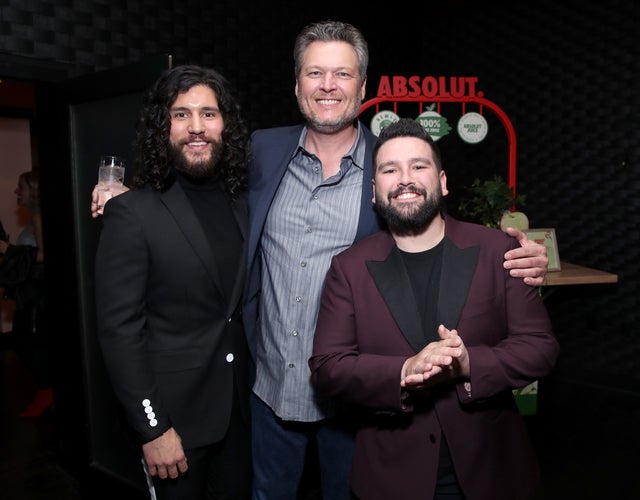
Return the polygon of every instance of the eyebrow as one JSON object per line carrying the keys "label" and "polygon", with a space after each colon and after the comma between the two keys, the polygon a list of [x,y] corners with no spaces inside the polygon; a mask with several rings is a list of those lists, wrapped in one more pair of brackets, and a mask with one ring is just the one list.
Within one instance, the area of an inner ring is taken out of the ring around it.
{"label": "eyebrow", "polygon": [[177,107],[172,107],[170,108],[170,112],[179,111],[190,111],[194,110],[213,111],[220,111],[218,107],[212,106],[193,107],[183,106],[175,106]]}
{"label": "eyebrow", "polygon": [[[426,157],[413,157],[406,160],[406,162],[411,163],[421,162],[431,164],[435,164],[432,160]],[[389,160],[378,165],[377,168],[382,168],[390,165],[394,165],[405,162],[405,160],[400,161],[396,160]]]}
{"label": "eyebrow", "polygon": [[353,68],[349,66],[345,66],[329,67],[314,63],[315,64],[310,64],[302,67],[303,70],[310,71],[319,70],[325,72],[347,72],[352,73],[350,72],[356,71],[357,73],[357,68]]}

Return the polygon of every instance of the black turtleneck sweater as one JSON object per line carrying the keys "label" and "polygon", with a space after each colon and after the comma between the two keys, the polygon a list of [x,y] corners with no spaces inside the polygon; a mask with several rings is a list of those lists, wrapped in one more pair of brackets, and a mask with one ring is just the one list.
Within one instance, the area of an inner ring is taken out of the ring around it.
{"label": "black turtleneck sweater", "polygon": [[189,200],[200,222],[213,250],[216,267],[222,280],[224,296],[229,297],[231,293],[242,254],[242,237],[235,217],[231,208],[232,203],[222,188],[217,178],[201,179],[193,179],[176,172],[176,181],[180,184]]}

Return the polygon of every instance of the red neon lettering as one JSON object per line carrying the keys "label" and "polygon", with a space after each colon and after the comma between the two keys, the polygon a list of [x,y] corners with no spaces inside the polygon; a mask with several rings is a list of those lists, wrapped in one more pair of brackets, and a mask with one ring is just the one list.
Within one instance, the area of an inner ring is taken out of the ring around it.
{"label": "red neon lettering", "polygon": [[418,97],[433,98],[438,97],[445,98],[482,97],[483,93],[476,91],[476,85],[478,81],[478,77],[473,77],[455,76],[449,77],[441,76],[437,77],[431,76],[422,77],[415,75],[408,78],[400,75],[392,76],[381,76],[377,93],[377,97],[409,97],[414,98]]}
{"label": "red neon lettering", "polygon": [[476,84],[478,81],[478,77],[467,77],[464,79],[466,79],[468,86],[468,91],[467,95],[470,97],[475,97],[476,95]]}
{"label": "red neon lettering", "polygon": [[390,83],[388,76],[381,76],[377,93],[377,97],[392,97],[393,95]]}
{"label": "red neon lettering", "polygon": [[447,90],[446,81],[446,77],[442,76],[438,78],[439,84],[439,96],[442,97],[451,97],[450,93]]}
{"label": "red neon lettering", "polygon": [[405,97],[408,93],[406,85],[407,79],[402,76],[393,76],[393,88],[394,96],[399,97]]}
{"label": "red neon lettering", "polygon": [[420,96],[421,92],[420,83],[420,77],[418,76],[411,76],[409,79],[409,84],[410,90],[408,96],[413,98],[416,97]]}
{"label": "red neon lettering", "polygon": [[464,96],[465,90],[465,77],[450,77],[450,95],[457,98]]}
{"label": "red neon lettering", "polygon": [[435,97],[438,92],[438,84],[436,78],[430,76],[424,78],[422,82],[422,88],[423,96],[428,97]]}

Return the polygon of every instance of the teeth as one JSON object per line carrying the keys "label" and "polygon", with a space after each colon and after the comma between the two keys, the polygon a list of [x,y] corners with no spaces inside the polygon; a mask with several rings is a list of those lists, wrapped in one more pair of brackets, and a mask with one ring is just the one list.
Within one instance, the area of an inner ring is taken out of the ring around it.
{"label": "teeth", "polygon": [[341,101],[335,100],[318,100],[318,103],[324,105],[338,104]]}
{"label": "teeth", "polygon": [[399,199],[410,199],[415,197],[418,196],[416,193],[412,193],[403,193],[397,196],[396,198]]}
{"label": "teeth", "polygon": [[202,141],[198,142],[188,142],[189,146],[203,146],[207,144],[205,141]]}

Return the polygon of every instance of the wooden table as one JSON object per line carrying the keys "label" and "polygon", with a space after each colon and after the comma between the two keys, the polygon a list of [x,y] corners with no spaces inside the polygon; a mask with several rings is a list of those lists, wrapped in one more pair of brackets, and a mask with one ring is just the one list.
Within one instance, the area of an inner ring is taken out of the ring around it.
{"label": "wooden table", "polygon": [[615,274],[567,262],[561,261],[561,271],[548,271],[542,286],[580,285],[581,284],[593,284],[618,283],[618,276]]}

